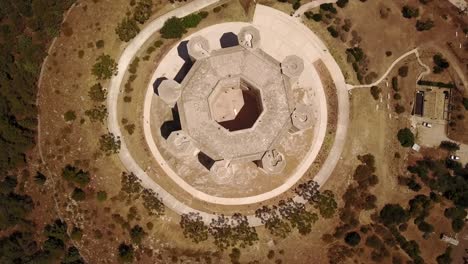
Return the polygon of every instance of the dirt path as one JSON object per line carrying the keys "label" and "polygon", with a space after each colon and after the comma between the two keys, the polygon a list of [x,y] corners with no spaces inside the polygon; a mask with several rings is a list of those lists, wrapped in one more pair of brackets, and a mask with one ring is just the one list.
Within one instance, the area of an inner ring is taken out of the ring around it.
{"label": "dirt path", "polygon": [[414,49],[409,51],[402,55],[393,62],[389,67],[386,72],[382,75],[380,79],[371,84],[363,85],[348,85],[349,90],[357,88],[369,88],[373,86],[376,86],[383,81],[396,65],[407,57],[413,54],[415,54],[417,58],[418,62],[425,70],[425,71],[421,73],[418,77],[416,81],[417,83],[424,76],[430,73],[431,71],[429,67],[425,64],[424,64],[420,58],[419,53],[417,48]]}
{"label": "dirt path", "polygon": [[303,14],[309,10],[317,7],[323,4],[328,3],[335,3],[338,1],[336,0],[316,0],[305,4],[301,6],[294,12],[293,17],[298,18],[300,18]]}

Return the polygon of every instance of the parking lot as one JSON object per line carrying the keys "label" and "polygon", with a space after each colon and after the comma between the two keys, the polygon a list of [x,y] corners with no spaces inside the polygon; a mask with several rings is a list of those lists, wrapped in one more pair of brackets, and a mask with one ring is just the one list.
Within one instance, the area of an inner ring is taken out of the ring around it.
{"label": "parking lot", "polygon": [[[422,146],[429,147],[435,147],[439,146],[441,141],[446,141],[444,140],[452,141],[446,135],[445,129],[446,125],[446,121],[442,120],[432,120],[425,118],[414,116],[412,118],[412,125],[416,130],[416,143]],[[468,161],[468,144],[460,144],[460,150],[456,151],[456,156],[460,157],[460,161],[464,166]],[[422,124],[422,122],[427,122],[431,124],[432,128],[424,127]]]}

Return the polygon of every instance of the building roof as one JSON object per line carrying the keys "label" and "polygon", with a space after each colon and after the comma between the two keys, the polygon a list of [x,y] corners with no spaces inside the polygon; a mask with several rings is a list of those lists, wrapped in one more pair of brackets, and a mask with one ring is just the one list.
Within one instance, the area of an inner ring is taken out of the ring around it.
{"label": "building roof", "polygon": [[[224,159],[233,160],[242,159],[259,160],[266,151],[270,149],[279,135],[289,127],[290,114],[292,111],[290,103],[291,97],[288,77],[281,73],[280,63],[276,61],[258,49],[251,49],[239,46],[210,51],[210,56],[197,60],[181,84],[182,90],[177,104],[179,111],[182,129],[189,135],[200,150],[214,160],[220,160]],[[231,132],[215,121],[211,113],[209,98],[213,93],[217,93],[219,89],[225,89],[233,81],[246,85],[241,89],[254,89],[259,91],[261,99],[262,111],[252,128]]]}

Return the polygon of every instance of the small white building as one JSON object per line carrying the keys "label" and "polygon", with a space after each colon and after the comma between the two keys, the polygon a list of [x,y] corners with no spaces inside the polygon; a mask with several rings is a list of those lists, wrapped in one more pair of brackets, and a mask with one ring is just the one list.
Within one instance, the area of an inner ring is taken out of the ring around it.
{"label": "small white building", "polygon": [[459,242],[457,239],[450,237],[444,234],[442,234],[441,239],[443,241],[447,243],[451,244],[455,246],[458,246]]}

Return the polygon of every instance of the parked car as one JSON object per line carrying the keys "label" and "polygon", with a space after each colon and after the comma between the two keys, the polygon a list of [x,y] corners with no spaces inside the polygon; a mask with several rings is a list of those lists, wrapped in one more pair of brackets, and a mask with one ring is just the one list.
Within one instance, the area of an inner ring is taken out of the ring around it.
{"label": "parked car", "polygon": [[422,125],[425,127],[431,128],[432,126],[433,125],[427,122],[422,122]]}
{"label": "parked car", "polygon": [[450,154],[449,159],[454,160],[460,160],[460,157],[455,155],[451,155]]}

